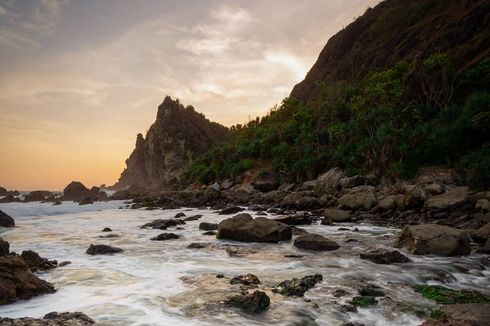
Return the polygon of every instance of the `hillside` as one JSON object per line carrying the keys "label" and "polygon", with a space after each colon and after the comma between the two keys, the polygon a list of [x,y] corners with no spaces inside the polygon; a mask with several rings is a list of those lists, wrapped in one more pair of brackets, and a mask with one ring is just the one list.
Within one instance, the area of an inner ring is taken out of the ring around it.
{"label": "hillside", "polygon": [[490,183],[490,79],[489,47],[490,41],[490,2],[482,0],[422,1],[387,0],[373,8],[330,39],[304,81],[295,86],[290,96],[267,116],[253,120],[244,126],[238,125],[232,128],[235,132],[232,140],[226,144],[215,147],[185,169],[183,176],[188,182],[198,181],[205,183],[237,177],[246,170],[252,169],[262,176],[279,176],[280,181],[303,181],[312,178],[334,166],[341,166],[350,174],[373,173],[379,177],[394,179],[412,177],[423,165],[438,165],[456,167],[465,177],[467,182],[474,187],[488,187]]}

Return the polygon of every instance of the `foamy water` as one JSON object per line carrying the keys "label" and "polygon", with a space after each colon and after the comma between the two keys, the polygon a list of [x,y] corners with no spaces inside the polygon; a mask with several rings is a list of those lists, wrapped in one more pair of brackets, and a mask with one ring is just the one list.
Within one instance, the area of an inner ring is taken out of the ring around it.
{"label": "foamy water", "polygon": [[[0,236],[11,243],[11,250],[18,253],[31,248],[44,257],[61,261],[68,260],[73,263],[38,275],[53,283],[58,292],[0,307],[0,317],[40,317],[51,311],[82,311],[103,325],[341,325],[347,321],[359,321],[366,325],[419,325],[436,306],[433,302],[423,299],[411,289],[411,285],[426,283],[440,284],[443,280],[448,287],[474,289],[490,294],[490,274],[488,258],[479,254],[461,258],[411,257],[415,263],[398,265],[377,265],[359,258],[359,253],[371,245],[391,247],[400,230],[367,225],[347,224],[333,226],[313,225],[303,227],[308,231],[323,235],[339,242],[341,249],[329,252],[309,252],[296,249],[291,242],[276,244],[242,243],[218,240],[211,236],[205,236],[198,226],[200,222],[218,222],[228,216],[220,216],[209,210],[187,209],[153,211],[121,209],[125,205],[120,200],[83,206],[67,202],[60,206],[38,203],[22,203],[0,204],[0,209],[15,218],[17,227],[13,229],[0,229]],[[304,298],[292,298],[270,293],[272,302],[269,311],[253,317],[218,303],[226,297],[238,292],[238,287],[229,285],[229,278],[243,273],[254,273],[262,282],[261,287],[267,290],[284,280],[321,272],[325,280],[306,293]],[[387,296],[378,300],[379,304],[367,309],[359,308],[357,312],[343,312],[342,306],[355,296],[359,287],[368,283],[382,287]],[[202,214],[201,220],[187,222],[182,231],[172,228],[167,231],[139,228],[143,224],[158,218],[170,218],[182,211],[188,216]],[[90,256],[84,252],[91,243],[112,245],[124,249],[124,253],[110,256]],[[229,245],[243,247],[254,252],[244,257],[230,257],[224,249]],[[180,235],[181,239],[165,241],[149,241],[161,232],[172,232]],[[212,242],[216,247],[200,249],[187,249],[191,242]],[[121,238],[101,239],[103,227],[109,227]],[[350,292],[346,297],[335,298],[332,291],[340,288]],[[339,231],[339,226],[351,228],[358,227],[359,232]],[[288,258],[284,255],[302,255],[302,258]],[[215,278],[217,272],[226,275],[223,279]]]}

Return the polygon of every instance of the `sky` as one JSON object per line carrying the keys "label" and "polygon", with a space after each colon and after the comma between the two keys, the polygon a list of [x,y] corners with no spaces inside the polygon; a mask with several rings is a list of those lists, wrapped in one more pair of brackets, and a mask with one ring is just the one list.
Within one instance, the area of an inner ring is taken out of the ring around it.
{"label": "sky", "polygon": [[78,180],[89,186],[114,183],[124,168],[126,159],[134,147],[137,132],[145,134],[155,119],[157,108],[167,94],[178,99],[185,105],[192,105],[211,120],[230,126],[266,114],[272,106],[288,96],[293,86],[304,78],[329,38],[380,0],[228,0],[137,0],[0,0],[0,185],[8,189],[29,190],[43,189],[62,190],[71,180]]}

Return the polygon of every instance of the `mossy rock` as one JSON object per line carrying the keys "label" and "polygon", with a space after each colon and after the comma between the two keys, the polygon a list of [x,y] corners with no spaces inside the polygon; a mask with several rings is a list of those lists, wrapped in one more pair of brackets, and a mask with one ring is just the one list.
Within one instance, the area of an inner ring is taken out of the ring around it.
{"label": "mossy rock", "polygon": [[352,299],[351,304],[359,307],[364,308],[368,307],[372,305],[376,305],[377,303],[377,299],[376,301],[375,297],[369,296],[357,296]]}
{"label": "mossy rock", "polygon": [[490,303],[490,299],[477,291],[463,290],[456,290],[437,285],[418,285],[414,287],[415,291],[419,293],[425,298],[433,300],[439,304],[455,304],[460,303],[464,304],[475,303]]}
{"label": "mossy rock", "polygon": [[446,315],[444,312],[444,311],[438,309],[433,311],[432,312],[430,317],[433,319],[441,319],[447,316]]}

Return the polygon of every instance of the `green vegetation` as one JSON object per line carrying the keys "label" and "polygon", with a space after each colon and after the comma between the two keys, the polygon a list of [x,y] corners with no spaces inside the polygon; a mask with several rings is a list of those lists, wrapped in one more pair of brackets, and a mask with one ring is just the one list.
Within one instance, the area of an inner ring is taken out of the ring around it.
{"label": "green vegetation", "polygon": [[476,291],[470,291],[464,290],[460,291],[452,289],[447,288],[442,286],[432,285],[419,285],[414,287],[415,291],[419,293],[424,297],[428,299],[434,300],[437,304],[445,304],[468,303],[490,303],[490,298],[488,298]]}
{"label": "green vegetation", "polygon": [[351,304],[355,306],[360,306],[358,307],[364,308],[377,304],[377,299],[376,301],[375,297],[369,296],[357,296],[352,299]]}
{"label": "green vegetation", "polygon": [[300,182],[312,178],[334,166],[341,166],[350,174],[363,173],[374,173],[380,176],[399,178],[413,176],[422,165],[434,165],[455,167],[465,176],[468,183],[475,188],[490,187],[490,59],[486,59],[468,68],[458,70],[447,54],[437,53],[422,61],[413,63],[399,62],[388,69],[374,71],[358,82],[343,80],[332,86],[324,87],[323,92],[307,104],[299,103],[293,99],[285,99],[280,106],[272,109],[268,115],[234,127],[232,140],[213,149],[197,160],[184,171],[183,178],[189,182],[207,183],[217,180],[235,177],[252,168],[265,175],[264,166],[272,170],[283,180]]}
{"label": "green vegetation", "polygon": [[441,319],[445,317],[445,313],[441,310],[438,309],[433,311],[432,312],[430,317],[433,319]]}

